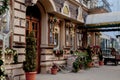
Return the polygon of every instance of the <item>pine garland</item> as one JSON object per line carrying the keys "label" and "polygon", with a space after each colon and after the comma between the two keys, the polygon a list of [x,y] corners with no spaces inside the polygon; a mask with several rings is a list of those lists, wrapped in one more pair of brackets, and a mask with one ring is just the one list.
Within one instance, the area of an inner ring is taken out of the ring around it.
{"label": "pine garland", "polygon": [[6,12],[6,9],[8,9],[8,0],[1,0],[0,3],[2,3],[0,6],[0,15],[1,15]]}

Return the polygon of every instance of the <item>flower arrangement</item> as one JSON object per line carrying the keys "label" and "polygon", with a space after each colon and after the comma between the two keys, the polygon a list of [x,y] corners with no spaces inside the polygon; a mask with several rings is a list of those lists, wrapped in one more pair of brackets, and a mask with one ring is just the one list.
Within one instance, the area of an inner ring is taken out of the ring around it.
{"label": "flower arrangement", "polygon": [[70,27],[74,28],[75,26],[76,25],[71,22],[66,22],[65,25],[66,27]]}
{"label": "flower arrangement", "polygon": [[6,48],[4,52],[6,54],[11,54],[16,55],[17,53],[17,51],[13,49],[9,48]]}
{"label": "flower arrangement", "polygon": [[12,54],[13,52],[13,50],[9,48],[6,48],[4,53],[7,54]]}
{"label": "flower arrangement", "polygon": [[53,16],[49,16],[49,22],[52,23],[60,23],[60,19],[58,19],[58,18]]}
{"label": "flower arrangement", "polygon": [[4,52],[5,54],[5,63],[8,63],[9,64],[13,62],[14,64],[18,63],[18,55],[16,50],[10,48],[6,48]]}
{"label": "flower arrangement", "polygon": [[58,70],[57,64],[53,63],[51,70],[51,74],[57,74]]}
{"label": "flower arrangement", "polygon": [[53,52],[57,58],[58,57],[63,56],[63,50],[53,50]]}

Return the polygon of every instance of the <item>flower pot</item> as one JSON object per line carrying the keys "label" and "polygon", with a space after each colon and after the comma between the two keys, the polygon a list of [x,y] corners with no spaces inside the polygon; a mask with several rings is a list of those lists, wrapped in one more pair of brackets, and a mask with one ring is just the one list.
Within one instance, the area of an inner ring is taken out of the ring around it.
{"label": "flower pot", "polygon": [[36,72],[25,72],[26,80],[36,80]]}
{"label": "flower pot", "polygon": [[57,70],[59,69],[55,68],[51,68],[51,74],[55,74],[53,75],[57,74]]}
{"label": "flower pot", "polygon": [[89,62],[88,65],[89,68],[93,67],[93,63],[91,62]]}
{"label": "flower pot", "polygon": [[101,66],[105,64],[104,63],[103,61],[99,61],[99,65]]}

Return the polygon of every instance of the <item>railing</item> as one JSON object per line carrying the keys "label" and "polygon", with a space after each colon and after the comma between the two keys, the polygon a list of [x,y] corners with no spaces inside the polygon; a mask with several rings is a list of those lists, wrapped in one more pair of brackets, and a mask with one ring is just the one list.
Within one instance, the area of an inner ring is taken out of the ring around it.
{"label": "railing", "polygon": [[100,0],[92,2],[94,1],[92,0],[90,0],[90,4],[89,9],[102,8],[106,9],[107,11],[111,12],[110,5],[106,0]]}

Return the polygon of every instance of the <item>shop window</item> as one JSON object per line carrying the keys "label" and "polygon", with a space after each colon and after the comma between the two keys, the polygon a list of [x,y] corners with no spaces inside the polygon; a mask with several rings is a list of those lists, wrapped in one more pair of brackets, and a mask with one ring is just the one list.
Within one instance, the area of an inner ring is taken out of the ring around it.
{"label": "shop window", "polygon": [[77,34],[77,47],[79,47],[77,48],[82,47],[82,37],[83,35],[78,29]]}
{"label": "shop window", "polygon": [[88,35],[87,38],[88,36],[87,40],[87,44],[90,45],[91,45],[92,41],[91,40],[91,35],[89,33]]}
{"label": "shop window", "polygon": [[67,24],[65,28],[65,37],[66,47],[71,47],[69,48],[74,49],[75,45],[75,36],[74,38],[75,34],[75,31],[74,24],[68,23]]}
{"label": "shop window", "polygon": [[95,34],[95,45],[99,45],[99,35],[97,34]]}
{"label": "shop window", "polygon": [[54,24],[52,23],[50,23],[49,26],[49,43],[50,45],[54,45],[54,33],[53,32],[54,28]]}
{"label": "shop window", "polygon": [[60,34],[60,31],[58,19],[54,18],[55,17],[50,17],[49,20],[49,45],[54,46],[56,46],[53,48],[59,48],[59,40],[60,36],[59,38]]}

